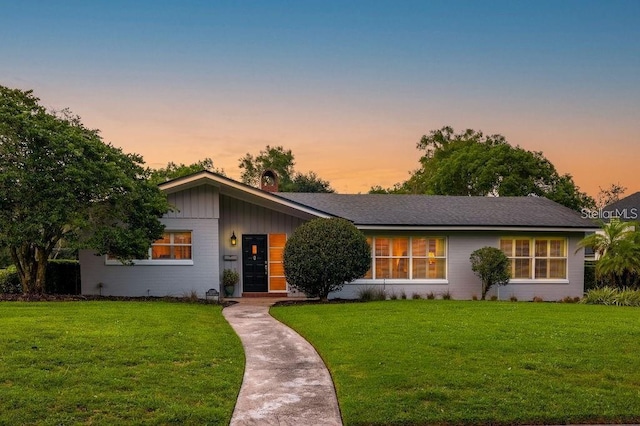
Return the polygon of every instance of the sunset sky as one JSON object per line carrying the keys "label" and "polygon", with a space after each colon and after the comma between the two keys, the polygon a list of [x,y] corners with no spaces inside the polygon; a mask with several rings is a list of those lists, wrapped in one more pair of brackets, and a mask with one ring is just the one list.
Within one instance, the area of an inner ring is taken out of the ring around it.
{"label": "sunset sky", "polygon": [[31,90],[50,108],[69,107],[88,127],[100,129],[105,140],[126,151],[142,154],[150,167],[162,167],[169,161],[190,163],[209,157],[232,178],[239,178],[238,159],[248,152],[256,154],[267,145],[281,145],[294,151],[297,172],[314,171],[341,193],[367,192],[373,185],[390,186],[407,178],[410,170],[417,168],[420,152],[415,148],[422,135],[448,124],[458,131],[470,128],[504,135],[511,144],[542,152],[561,173],[570,173],[579,187],[594,197],[599,188],[617,182],[627,187],[627,196],[640,188],[640,0],[522,1],[303,1],[120,1],[0,1],[0,85]]}

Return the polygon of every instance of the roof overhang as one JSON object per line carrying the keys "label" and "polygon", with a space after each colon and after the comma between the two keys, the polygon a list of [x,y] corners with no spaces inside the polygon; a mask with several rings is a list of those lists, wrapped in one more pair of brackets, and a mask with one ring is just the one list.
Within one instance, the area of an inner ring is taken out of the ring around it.
{"label": "roof overhang", "polygon": [[354,224],[359,229],[365,231],[436,231],[440,232],[463,231],[481,231],[518,232],[537,232],[541,233],[548,232],[576,233],[593,232],[601,228],[598,227],[584,227],[580,228],[562,227],[539,227],[517,226],[502,226],[498,227],[494,226],[421,226],[412,225],[410,226],[390,225],[364,225]]}
{"label": "roof overhang", "polygon": [[287,214],[299,217],[306,219],[335,217],[333,215],[287,199],[233,180],[212,172],[204,171],[162,183],[158,187],[167,194],[171,194],[204,185],[211,186],[217,188],[220,194],[258,205]]}

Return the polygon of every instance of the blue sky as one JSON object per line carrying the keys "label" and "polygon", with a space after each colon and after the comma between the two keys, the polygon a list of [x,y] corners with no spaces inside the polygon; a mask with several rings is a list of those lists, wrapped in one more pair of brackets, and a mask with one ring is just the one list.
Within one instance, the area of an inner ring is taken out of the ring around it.
{"label": "blue sky", "polygon": [[512,144],[543,152],[562,173],[571,173],[580,187],[594,195],[598,188],[617,181],[629,188],[628,193],[640,190],[640,178],[635,170],[640,154],[640,1],[255,1],[56,1],[0,1],[0,84],[34,90],[45,105],[56,108],[69,107],[90,127],[101,129],[104,138],[127,151],[142,154],[150,166],[162,166],[169,161],[192,162],[209,156],[232,177],[239,177],[238,159],[247,152],[256,153],[268,144],[292,148],[299,172],[315,171],[342,192],[366,191],[372,185],[389,186],[406,178],[421,154],[414,147],[423,134],[446,125],[503,134]]}

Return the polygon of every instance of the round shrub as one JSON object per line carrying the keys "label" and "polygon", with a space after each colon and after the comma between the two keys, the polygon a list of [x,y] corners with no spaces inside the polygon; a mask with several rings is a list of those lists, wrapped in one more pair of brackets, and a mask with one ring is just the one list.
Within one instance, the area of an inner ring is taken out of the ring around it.
{"label": "round shrub", "polygon": [[481,299],[484,300],[489,289],[494,285],[506,285],[510,278],[510,261],[502,251],[496,248],[487,246],[474,251],[470,256],[470,260],[473,272],[482,280],[482,286]]}
{"label": "round shrub", "polygon": [[365,236],[350,222],[344,219],[336,218],[320,218],[308,222],[297,228],[287,241],[284,252],[284,268],[287,281],[290,285],[312,297],[319,297],[325,301],[330,292],[340,290],[345,283],[364,276],[371,266],[371,250]]}

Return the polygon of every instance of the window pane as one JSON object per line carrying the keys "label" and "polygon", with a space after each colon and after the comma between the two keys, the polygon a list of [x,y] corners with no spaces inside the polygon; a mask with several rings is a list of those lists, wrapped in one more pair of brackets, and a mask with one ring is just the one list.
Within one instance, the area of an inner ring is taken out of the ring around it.
{"label": "window pane", "polygon": [[162,238],[159,239],[154,242],[154,244],[170,244],[170,233],[164,233]]}
{"label": "window pane", "polygon": [[408,258],[400,258],[398,259],[392,259],[392,263],[394,266],[392,273],[393,278],[409,278],[408,271]]}
{"label": "window pane", "polygon": [[407,256],[408,254],[408,238],[395,238],[392,240],[393,244],[393,256]]}
{"label": "window pane", "polygon": [[277,248],[270,247],[269,250],[269,261],[272,262],[282,262],[283,258],[284,249],[283,248],[275,247]]}
{"label": "window pane", "polygon": [[270,277],[269,280],[269,286],[270,290],[275,291],[287,290],[286,289],[286,279],[283,277]]}
{"label": "window pane", "polygon": [[369,269],[366,274],[365,274],[363,278],[366,279],[372,279],[373,277],[373,272],[372,268],[369,268]]}
{"label": "window pane", "polygon": [[167,245],[165,246],[156,245],[152,246],[152,259],[170,259],[171,257],[171,247]]}
{"label": "window pane", "polygon": [[390,242],[388,238],[376,238],[375,243],[375,256],[389,256],[390,254],[389,246]]}
{"label": "window pane", "polygon": [[445,255],[444,244],[444,239],[429,239],[428,242],[428,256],[431,257],[440,257]]}
{"label": "window pane", "polygon": [[549,268],[549,278],[557,278],[566,279],[566,259],[550,259],[549,262],[550,267]]}
{"label": "window pane", "polygon": [[269,234],[269,246],[272,247],[284,247],[286,243],[286,234]]}
{"label": "window pane", "polygon": [[191,259],[191,246],[177,246],[173,248],[174,257],[172,258],[177,259]]}
{"label": "window pane", "polygon": [[383,259],[378,258],[375,262],[376,279],[390,278],[390,259],[386,258],[381,258]]}
{"label": "window pane", "polygon": [[550,243],[550,256],[555,257],[562,257],[566,256],[565,251],[565,240],[551,240]]}
{"label": "window pane", "polygon": [[511,257],[513,256],[513,240],[509,239],[502,239],[500,242],[500,248],[506,256]]}
{"label": "window pane", "polygon": [[548,277],[548,261],[545,259],[536,259],[535,266],[535,278],[538,279],[544,279]]}
{"label": "window pane", "polygon": [[412,241],[412,255],[415,257],[426,257],[427,255],[427,239],[425,238],[413,238]]}
{"label": "window pane", "polygon": [[420,259],[414,258],[412,262],[412,279],[423,279],[427,278],[427,264],[428,260],[424,258]]}
{"label": "window pane", "polygon": [[548,244],[548,240],[536,240],[535,243],[535,256],[547,257],[548,256],[547,252]]}
{"label": "window pane", "polygon": [[515,256],[518,257],[529,257],[530,255],[530,241],[528,240],[515,240]]}
{"label": "window pane", "polygon": [[269,273],[271,277],[276,276],[284,276],[284,267],[282,262],[275,262],[269,264]]}
{"label": "window pane", "polygon": [[189,232],[180,232],[178,233],[173,233],[174,237],[174,244],[191,244],[191,233]]}
{"label": "window pane", "polygon": [[512,278],[531,278],[531,259],[514,259],[515,264],[514,277]]}
{"label": "window pane", "polygon": [[446,278],[446,259],[433,259],[429,260],[428,269],[428,278],[435,279],[442,279]]}

